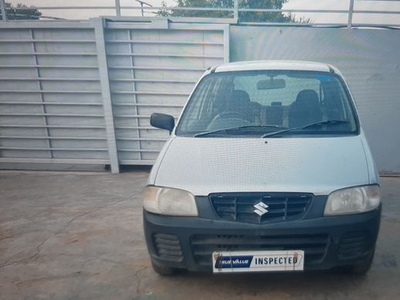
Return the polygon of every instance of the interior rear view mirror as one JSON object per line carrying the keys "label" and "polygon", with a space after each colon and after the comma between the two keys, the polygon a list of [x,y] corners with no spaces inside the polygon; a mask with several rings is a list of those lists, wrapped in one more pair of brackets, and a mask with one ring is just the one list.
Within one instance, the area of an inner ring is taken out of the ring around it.
{"label": "interior rear view mirror", "polygon": [[260,90],[279,89],[285,88],[286,87],[286,83],[284,79],[278,79],[270,78],[272,79],[262,80],[258,81],[257,85],[257,89]]}

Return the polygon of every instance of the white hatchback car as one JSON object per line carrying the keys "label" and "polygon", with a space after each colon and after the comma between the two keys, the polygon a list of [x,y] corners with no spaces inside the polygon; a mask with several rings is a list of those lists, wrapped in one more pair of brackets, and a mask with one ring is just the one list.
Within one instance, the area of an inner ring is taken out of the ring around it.
{"label": "white hatchback car", "polygon": [[155,271],[164,275],[171,274],[180,269],[215,272],[296,271],[341,267],[354,273],[363,274],[368,271],[372,263],[381,217],[381,208],[379,178],[348,87],[339,71],[330,65],[308,62],[278,61],[253,61],[227,64],[211,68],[205,72],[190,97],[176,126],[173,116],[153,113],[150,121],[153,126],[171,131],[171,135],[153,167],[144,196],[144,228],[147,245]]}

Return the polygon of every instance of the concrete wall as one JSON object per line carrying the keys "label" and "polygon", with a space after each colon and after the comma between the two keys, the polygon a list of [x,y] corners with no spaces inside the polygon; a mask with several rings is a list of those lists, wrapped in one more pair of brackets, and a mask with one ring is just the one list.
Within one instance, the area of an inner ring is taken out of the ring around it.
{"label": "concrete wall", "polygon": [[328,63],[332,64],[339,68],[347,80],[357,103],[362,123],[376,162],[381,173],[400,173],[400,57],[399,53],[400,45],[400,31],[384,29],[311,28],[292,27],[230,26],[230,61],[269,59],[282,59],[307,60]]}

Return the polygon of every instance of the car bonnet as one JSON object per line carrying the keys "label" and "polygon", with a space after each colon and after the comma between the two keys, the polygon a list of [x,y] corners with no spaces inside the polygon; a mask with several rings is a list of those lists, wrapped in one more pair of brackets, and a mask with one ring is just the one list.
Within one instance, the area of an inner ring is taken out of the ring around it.
{"label": "car bonnet", "polygon": [[161,161],[153,171],[153,185],[176,188],[186,190],[198,196],[216,192],[306,192],[318,195],[326,195],[335,190],[347,187],[368,184],[368,168],[360,136],[348,136],[350,137],[288,138],[272,138],[268,139],[254,138],[205,138],[177,137],[171,141],[167,150]]}

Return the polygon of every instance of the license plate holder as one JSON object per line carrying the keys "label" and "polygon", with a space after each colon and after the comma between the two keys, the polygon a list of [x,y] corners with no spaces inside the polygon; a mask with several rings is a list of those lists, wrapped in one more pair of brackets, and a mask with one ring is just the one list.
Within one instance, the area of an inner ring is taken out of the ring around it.
{"label": "license plate holder", "polygon": [[214,273],[254,272],[289,271],[304,271],[304,250],[281,250],[275,251],[236,251],[228,252],[230,251],[212,252],[213,270]]}

